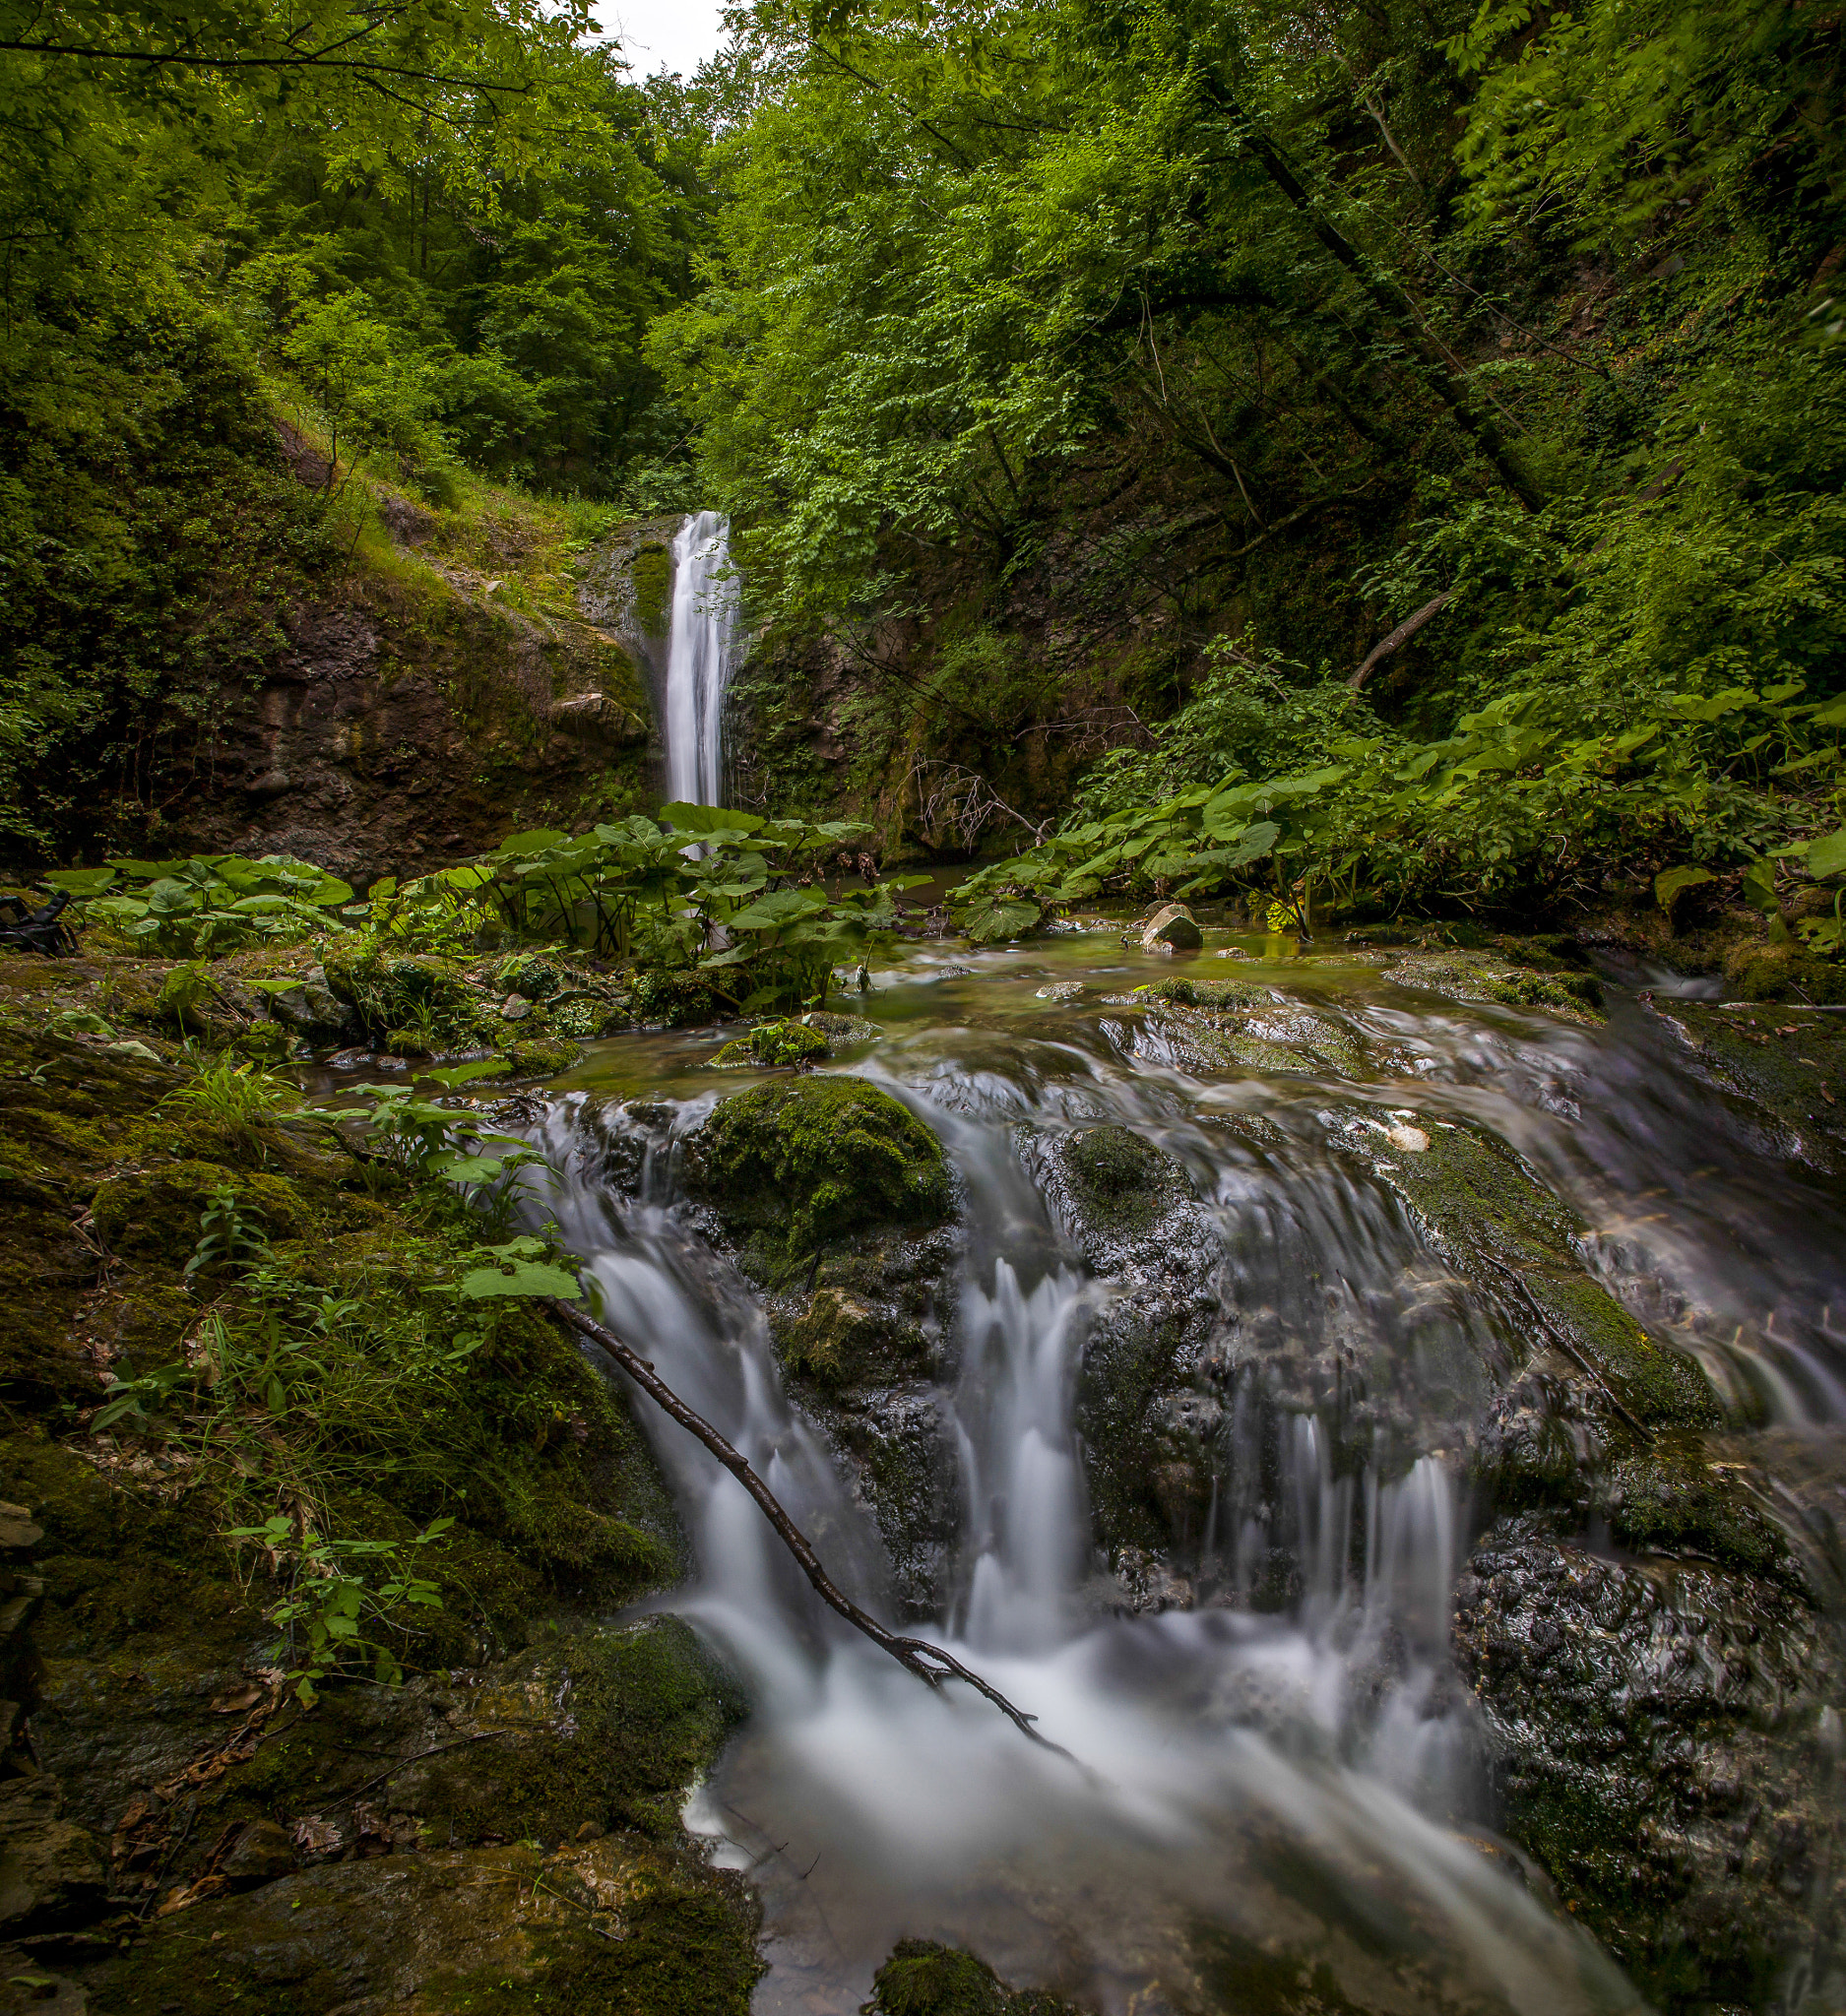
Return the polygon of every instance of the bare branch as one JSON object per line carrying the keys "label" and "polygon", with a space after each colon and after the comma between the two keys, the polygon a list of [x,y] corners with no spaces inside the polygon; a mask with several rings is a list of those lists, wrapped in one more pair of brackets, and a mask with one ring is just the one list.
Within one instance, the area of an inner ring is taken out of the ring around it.
{"label": "bare branch", "polygon": [[1455,590],[1445,591],[1401,623],[1374,647],[1348,681],[1349,689],[1358,691],[1376,664],[1399,650],[1451,600]]}
{"label": "bare branch", "polygon": [[812,1546],[748,1462],[717,1429],[689,1408],[637,1353],[581,1309],[559,1300],[550,1306],[564,1322],[603,1349],[661,1409],[703,1443],[750,1493],[824,1603],[917,1677],[937,1689],[949,1678],[964,1681],[992,1703],[1032,1741],[1074,1763],[1071,1753],[1042,1735],[1033,1726],[1036,1718],[1019,1710],[996,1689],[942,1649],[926,1641],[893,1633],[848,1598],[828,1576]]}

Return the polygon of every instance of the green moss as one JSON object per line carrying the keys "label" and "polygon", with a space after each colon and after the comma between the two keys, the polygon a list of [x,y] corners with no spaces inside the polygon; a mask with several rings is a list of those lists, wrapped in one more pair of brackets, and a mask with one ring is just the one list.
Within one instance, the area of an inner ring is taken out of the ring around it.
{"label": "green moss", "polygon": [[1550,1193],[1510,1148],[1465,1127],[1431,1128],[1426,1152],[1393,1156],[1387,1175],[1471,1277],[1492,1290],[1514,1327],[1525,1337],[1550,1338],[1647,1426],[1710,1425],[1723,1418],[1718,1397],[1695,1360],[1655,1341],[1581,1266],[1574,1248],[1583,1225],[1566,1206]]}
{"label": "green moss", "polygon": [[730,1002],[714,992],[706,979],[690,972],[652,972],[637,974],[632,986],[630,1006],[637,1023],[678,1028],[710,1022],[733,1011]]}
{"label": "green moss", "polygon": [[1509,1005],[1562,1009],[1600,1009],[1604,1000],[1600,983],[1590,975],[1521,972],[1502,978],[1489,978],[1488,990],[1494,999]]}
{"label": "green moss", "polygon": [[756,1026],[747,1038],[729,1042],[709,1062],[708,1069],[774,1068],[813,1063],[828,1055],[830,1046],[826,1035],[797,1023],[773,1022]]}
{"label": "green moss", "polygon": [[1846,964],[1818,958],[1798,945],[1759,939],[1733,945],[1723,958],[1726,985],[1731,997],[1756,1001],[1797,1001],[1826,1004],[1846,1003]]}
{"label": "green moss", "polygon": [[260,1222],[270,1236],[280,1240],[299,1236],[309,1221],[297,1193],[282,1177],[202,1161],[183,1161],[144,1171],[135,1171],[108,1178],[95,1189],[91,1212],[97,1234],[112,1251],[144,1259],[175,1257],[182,1262],[199,1243],[201,1215],[215,1190],[225,1186],[237,1192],[239,1213]]}
{"label": "green moss", "polygon": [[648,542],[638,548],[629,572],[633,586],[635,618],[641,631],[649,637],[664,637],[669,628],[673,574],[671,558],[668,547],[658,542]]}
{"label": "green moss", "polygon": [[1267,989],[1234,981],[1203,981],[1180,976],[1163,979],[1136,990],[1141,994],[1174,1004],[1225,1011],[1250,1009],[1268,1000]]}
{"label": "green moss", "polygon": [[1696,1448],[1684,1450],[1658,1445],[1616,1466],[1608,1480],[1610,1529],[1621,1542],[1636,1549],[1693,1553],[1746,1573],[1800,1579],[1783,1535],[1749,1499],[1727,1474],[1713,1474]]}
{"label": "green moss", "polygon": [[937,1139],[891,1096],[855,1077],[806,1078],[759,1086],[722,1101],[689,1146],[687,1173],[694,1192],[713,1204],[732,1231],[761,1231],[794,1259],[859,1228],[883,1225],[932,1226],[949,1217],[952,1206],[947,1165]]}
{"label": "green moss", "polygon": [[845,1289],[822,1284],[797,1317],[772,1317],[772,1334],[785,1365],[792,1371],[809,1375],[828,1385],[849,1385],[876,1372],[901,1377],[924,1350],[922,1331]]}
{"label": "green moss", "polygon": [[921,1939],[901,1940],[874,1976],[872,1998],[865,2006],[864,2016],[1078,2016],[1073,2005],[1041,1990],[1011,1990],[983,1960],[967,1950]]}
{"label": "green moss", "polygon": [[1178,1192],[1178,1174],[1171,1160],[1124,1126],[1103,1125],[1070,1135],[1064,1145],[1061,1161],[1079,1204],[1107,1230],[1136,1234],[1149,1230],[1160,1212]]}
{"label": "green moss", "polygon": [[[690,1786],[709,1769],[747,1706],[736,1682],[693,1631],[677,1617],[656,1616],[618,1631],[587,1631],[538,1646],[473,1710],[483,1726],[503,1725],[515,1739],[470,1745],[427,1761],[396,1795],[460,1845],[491,1839],[531,1839],[552,1844],[573,1838],[586,1823],[633,1830],[665,1843],[677,1837],[679,1811]],[[558,1704],[552,1721],[534,1723],[535,1704]],[[568,1727],[555,1720],[568,1705]]]}

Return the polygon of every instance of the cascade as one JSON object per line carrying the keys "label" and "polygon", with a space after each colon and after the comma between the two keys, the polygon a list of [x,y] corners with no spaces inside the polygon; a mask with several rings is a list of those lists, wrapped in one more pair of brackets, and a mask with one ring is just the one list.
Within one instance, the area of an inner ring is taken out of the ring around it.
{"label": "cascade", "polygon": [[671,544],[674,570],[666,692],[666,734],[670,801],[718,804],[723,783],[722,712],[730,672],[736,619],[736,591],[730,573],[727,522],[721,514],[707,511],[686,516]]}
{"label": "cascade", "polygon": [[[1315,1894],[1326,1924],[1377,1923],[1455,1986],[1458,2006],[1583,2015],[1639,2008],[1612,1962],[1452,1831],[1479,1803],[1479,1724],[1446,1649],[1462,1511],[1451,1467],[1426,1450],[1356,1468],[1335,1453],[1332,1417],[1271,1410],[1241,1370],[1227,1387],[1192,1606],[1124,1615],[1101,1603],[1075,1407],[1086,1339],[1108,1310],[1048,1199],[1027,1143],[1104,1120],[1155,1138],[1188,1165],[1227,1240],[1222,1293],[1252,1340],[1264,1326],[1349,1338],[1369,1321],[1431,1365],[1487,1346],[1482,1315],[1433,1281],[1412,1226],[1338,1157],[1251,1159],[1213,1128],[1213,1090],[1104,1020],[1081,1051],[1031,1070],[977,1027],[913,1025],[853,1064],[936,1131],[964,1193],[958,1363],[944,1402],[961,1480],[961,1533],[932,1634],[1031,1713],[1083,1766],[1034,1750],[975,1697],[921,1687],[820,1606],[749,1499],[693,1439],[649,1409],[638,1415],[674,1488],[699,1565],[693,1583],[658,1600],[714,1638],[752,1692],[752,1719],[686,1820],[764,1896],[770,1974],[757,1991],[759,2016],[850,2016],[896,1937],[923,1931],[973,1945],[1013,1978],[1044,1978],[1078,1940],[1094,2003],[1116,2016],[1137,2007],[1152,1948],[1182,1949],[1203,1924],[1251,1940]],[[676,1208],[679,1145],[713,1106],[692,1078],[677,1104],[605,1102],[578,1093],[550,1109],[541,1145],[564,1180],[547,1204],[593,1274],[611,1329],[646,1344],[662,1375],[753,1463],[855,1599],[890,1615],[893,1584],[878,1531],[834,1443],[787,1392],[762,1302]],[[618,1191],[602,1174],[617,1165],[642,1173]],[[1293,1595],[1271,1596],[1280,1559]]]}

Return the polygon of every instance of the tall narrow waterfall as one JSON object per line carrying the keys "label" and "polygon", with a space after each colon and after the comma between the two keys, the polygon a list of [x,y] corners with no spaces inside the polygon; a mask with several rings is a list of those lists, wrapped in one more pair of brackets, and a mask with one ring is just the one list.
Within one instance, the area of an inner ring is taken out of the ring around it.
{"label": "tall narrow waterfall", "polygon": [[687,516],[673,541],[674,579],[666,696],[666,728],[669,800],[716,805],[722,792],[722,703],[730,674],[736,611],[735,586],[730,575],[727,523],[720,513],[702,512]]}

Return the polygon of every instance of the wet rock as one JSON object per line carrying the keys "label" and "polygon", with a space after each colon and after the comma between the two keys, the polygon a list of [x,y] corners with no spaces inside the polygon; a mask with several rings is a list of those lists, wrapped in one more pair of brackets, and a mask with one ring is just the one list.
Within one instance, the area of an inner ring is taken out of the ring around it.
{"label": "wet rock", "polygon": [[1601,985],[1593,976],[1561,967],[1550,973],[1508,964],[1505,959],[1484,951],[1458,949],[1408,955],[1384,973],[1384,977],[1406,987],[1437,993],[1458,1001],[1493,1001],[1515,1007],[1542,1009],[1570,1021],[1593,1025],[1603,1021]]}
{"label": "wet rock", "polygon": [[1544,1514],[1524,1513],[1496,1523],[1477,1546],[1456,1595],[1455,1653],[1488,1717],[1505,1830],[1552,1873],[1566,1904],[1605,1940],[1658,2006],[1763,2006],[1785,1966],[1839,1923],[1846,1897],[1837,1761],[1826,1737],[1841,1670],[1836,1628],[1786,1587],[1711,1563],[1618,1562],[1554,1533]]}
{"label": "wet rock", "polygon": [[268,1000],[271,1017],[294,1036],[314,1045],[338,1043],[355,1025],[353,1011],[327,986],[324,970],[317,968],[298,986],[269,993]]}
{"label": "wet rock", "polygon": [[502,1019],[511,1022],[523,1021],[532,1014],[535,1004],[529,999],[515,993],[507,996],[500,1004],[499,1012]]}
{"label": "wet rock", "polygon": [[940,1225],[953,1211],[947,1165],[935,1136],[891,1096],[859,1079],[840,1075],[762,1085],[720,1102],[701,1129],[686,1144],[683,1171],[689,1193],[711,1206],[732,1236],[755,1241],[764,1265],[777,1273],[805,1259],[824,1243],[865,1227]]}
{"label": "wet rock", "polygon": [[1405,1199],[1434,1252],[1449,1263],[1499,1320],[1509,1357],[1488,1368],[1507,1380],[1533,1361],[1548,1366],[1561,1383],[1584,1382],[1603,1408],[1645,1427],[1710,1426],[1723,1418],[1718,1397],[1695,1360],[1654,1338],[1583,1269],[1575,1247],[1585,1228],[1573,1211],[1551,1193],[1517,1154],[1496,1138],[1459,1126],[1418,1128],[1428,1147],[1413,1153],[1378,1153],[1384,1128],[1370,1113],[1332,1115],[1336,1129],[1383,1182]]}
{"label": "wet rock", "polygon": [[916,1619],[938,1613],[946,1597],[961,1514],[959,1464],[948,1390],[956,1369],[955,1298],[962,1249],[960,1228],[945,1227],[917,1238],[898,1231],[860,1233],[826,1250],[808,1281],[788,1286],[766,1298],[772,1338],[795,1399],[832,1444],[859,1500],[874,1515],[891,1565],[894,1600],[903,1615]]}
{"label": "wet rock", "polygon": [[1057,1136],[1022,1135],[1021,1148],[1062,1231],[1078,1247],[1102,1290],[1087,1328],[1079,1368],[1076,1409],[1097,1543],[1113,1561],[1128,1546],[1164,1558],[1173,1545],[1197,1544],[1209,1502],[1220,1415],[1206,1367],[1227,1330],[1223,1294],[1224,1238],[1178,1161],[1127,1128],[1109,1124]]}
{"label": "wet rock", "polygon": [[1036,991],[1036,998],[1061,1004],[1069,1003],[1081,999],[1085,991],[1084,982],[1072,981],[1052,982],[1039,987]]}
{"label": "wet rock", "polygon": [[1804,1006],[1765,1007],[1753,1002],[1709,1003],[1675,1000],[1670,1006],[1657,1002],[1654,1009],[1687,1045],[1693,1069],[1719,1094],[1750,1102],[1759,1145],[1767,1152],[1836,1173],[1846,1169],[1846,1032],[1838,1027],[1846,1017],[1814,1012]]}
{"label": "wet rock", "polygon": [[257,1819],[246,1824],[219,1866],[227,1888],[249,1888],[280,1878],[294,1868],[297,1858],[295,1842],[290,1830],[272,1820]]}
{"label": "wet rock", "polygon": [[0,1928],[12,1936],[80,1922],[100,1911],[108,1888],[108,1866],[99,1843],[90,1830],[64,1816],[63,1790],[55,1778],[39,1775],[0,1781]]}
{"label": "wet rock", "polygon": [[1141,935],[1141,949],[1150,952],[1169,950],[1196,950],[1203,945],[1203,934],[1186,906],[1171,903],[1157,911],[1149,920]]}
{"label": "wet rock", "polygon": [[800,1017],[803,1026],[818,1032],[826,1038],[830,1052],[876,1038],[879,1034],[878,1026],[863,1016],[843,1014],[822,1010],[812,1010]]}

